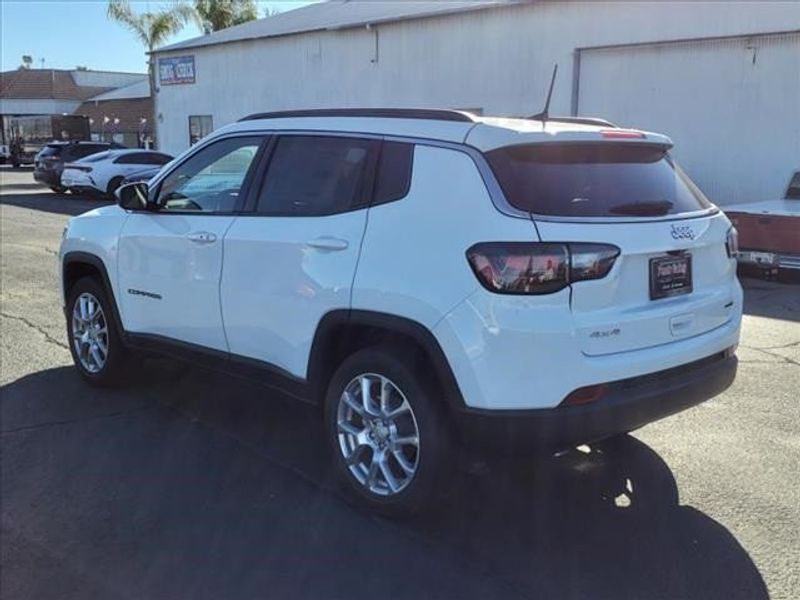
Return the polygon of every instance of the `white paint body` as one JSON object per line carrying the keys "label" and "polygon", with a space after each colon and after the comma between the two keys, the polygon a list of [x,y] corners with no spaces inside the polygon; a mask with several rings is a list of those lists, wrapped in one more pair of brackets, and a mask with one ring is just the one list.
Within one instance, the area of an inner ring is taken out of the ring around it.
{"label": "white paint body", "polygon": [[[677,142],[676,157],[712,200],[721,206],[779,196],[781,175],[795,165],[800,151],[800,36],[765,36],[773,32],[800,31],[800,2],[623,2],[539,2],[354,28],[320,30],[267,39],[256,39],[156,53],[156,57],[194,55],[196,78],[195,84],[161,86],[156,96],[157,136],[162,150],[177,154],[189,144],[189,115],[211,115],[216,129],[255,112],[318,107],[399,106],[481,108],[484,114],[528,116],[542,109],[554,63],[560,67],[552,101],[552,114],[568,115],[575,108],[583,115],[607,117],[623,125],[668,132]],[[594,48],[624,44],[646,44],[617,50],[598,51]],[[658,45],[654,43],[701,39],[697,44]],[[735,36],[731,42],[710,41],[721,36]]]}
{"label": "white paint body", "polygon": [[[88,156],[73,163],[66,164],[61,177],[61,184],[67,188],[92,189],[101,193],[106,193],[112,180],[123,178],[134,173],[156,166],[149,160],[154,159],[166,164],[171,158],[160,153],[137,149],[119,150],[107,151]],[[119,162],[127,159],[137,162]],[[80,168],[86,169],[90,168],[91,172]]]}
{"label": "white paint body", "polygon": [[[501,212],[485,171],[481,171],[479,151],[522,142],[603,139],[598,127],[488,120],[476,124],[398,119],[306,118],[252,121],[228,127],[180,158],[151,182],[155,185],[195,152],[218,137],[252,133],[331,132],[416,139],[409,194],[397,201],[327,217],[285,217],[127,212],[117,207],[96,210],[71,220],[60,252],[83,251],[100,257],[107,270],[124,327],[128,332],[153,334],[269,363],[298,378],[306,377],[314,334],[323,315],[338,309],[368,310],[410,320],[433,333],[449,364],[468,407],[500,410],[556,407],[575,388],[633,377],[681,365],[727,350],[738,343],[743,296],[724,243],[731,224],[721,211],[692,216],[622,218],[609,222],[588,219],[542,220]],[[464,252],[475,243],[487,241],[559,241],[611,243],[622,250],[610,273],[601,280],[577,282],[559,292],[534,296],[504,296],[484,290],[470,268]],[[693,258],[694,288],[690,294],[651,302],[648,295],[648,259],[675,250],[689,250]],[[675,219],[692,230],[692,240],[674,238],[670,232]],[[213,233],[211,242],[198,245],[186,237],[194,233]],[[598,340],[593,331],[617,329],[613,337]],[[665,137],[646,133],[657,143],[668,143]]]}

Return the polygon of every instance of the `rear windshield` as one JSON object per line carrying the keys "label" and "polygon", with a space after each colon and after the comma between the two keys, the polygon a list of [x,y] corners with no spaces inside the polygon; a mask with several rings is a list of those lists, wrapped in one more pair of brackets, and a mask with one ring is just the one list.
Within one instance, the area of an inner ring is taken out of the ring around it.
{"label": "rear windshield", "polygon": [[800,170],[793,175],[791,180],[787,189],[786,195],[786,199],[800,199]]}
{"label": "rear windshield", "polygon": [[700,191],[672,161],[662,147],[635,144],[590,143],[549,143],[505,147],[487,153],[487,158],[509,202],[518,209],[537,214],[559,216],[656,216],[694,211],[711,207],[710,203]]}
{"label": "rear windshield", "polygon": [[57,145],[48,145],[41,149],[39,154],[40,158],[51,157],[56,157],[60,155],[62,150],[63,146]]}

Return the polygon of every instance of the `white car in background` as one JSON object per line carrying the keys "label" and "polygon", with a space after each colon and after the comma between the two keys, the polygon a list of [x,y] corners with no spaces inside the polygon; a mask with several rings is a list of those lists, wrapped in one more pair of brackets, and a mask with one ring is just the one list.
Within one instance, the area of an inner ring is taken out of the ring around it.
{"label": "white car in background", "polygon": [[99,193],[111,196],[127,176],[146,168],[155,166],[160,167],[171,161],[174,157],[158,152],[139,149],[119,149],[97,153],[65,165],[62,175],[62,185],[74,193]]}

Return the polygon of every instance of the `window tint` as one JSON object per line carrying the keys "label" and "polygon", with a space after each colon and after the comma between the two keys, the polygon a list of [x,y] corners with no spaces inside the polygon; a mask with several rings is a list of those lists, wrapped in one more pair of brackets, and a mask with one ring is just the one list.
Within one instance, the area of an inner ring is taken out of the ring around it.
{"label": "window tint", "polygon": [[150,164],[148,156],[146,153],[128,153],[130,154],[125,154],[117,158],[114,162],[116,164]]}
{"label": "window tint", "polygon": [[796,172],[793,176],[791,180],[787,189],[786,196],[787,199],[800,199],[800,172]]}
{"label": "window tint", "polygon": [[156,153],[149,153],[145,158],[147,164],[162,166],[173,160],[173,157],[168,155]]}
{"label": "window tint", "polygon": [[262,214],[294,216],[318,216],[348,211],[357,206],[363,197],[365,166],[378,143],[370,140],[341,137],[298,136],[288,136],[279,138],[273,151],[263,187],[258,202],[258,212]]}
{"label": "window tint", "polygon": [[703,194],[671,160],[664,149],[646,145],[599,143],[583,144],[548,143],[505,147],[487,153],[487,158],[509,202],[516,208],[538,214],[565,216],[655,216],[700,210],[712,206]]}
{"label": "window tint", "polygon": [[239,193],[247,173],[262,141],[261,137],[237,137],[216,142],[204,148],[176,168],[164,181],[160,190],[158,199],[164,210],[215,212],[229,212],[235,209]]}
{"label": "window tint", "polygon": [[382,147],[377,171],[373,204],[378,204],[395,201],[406,196],[410,187],[414,146],[410,144],[393,142],[385,142]]}
{"label": "window tint", "polygon": [[108,150],[109,146],[100,144],[80,144],[69,147],[65,153],[65,158],[72,160],[83,158],[94,154]]}

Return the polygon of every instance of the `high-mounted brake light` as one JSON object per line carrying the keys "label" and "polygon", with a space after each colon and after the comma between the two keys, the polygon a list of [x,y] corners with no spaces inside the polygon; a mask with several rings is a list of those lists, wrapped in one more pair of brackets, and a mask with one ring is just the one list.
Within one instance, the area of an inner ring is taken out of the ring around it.
{"label": "high-mounted brake light", "polygon": [[609,273],[620,251],[618,247],[606,244],[586,243],[493,242],[475,244],[467,252],[467,259],[480,283],[489,291],[502,294],[535,295],[554,293],[574,282],[604,278]]}
{"label": "high-mounted brake light", "polygon": [[600,132],[602,137],[606,139],[643,139],[646,137],[644,133],[638,131],[626,130],[618,130],[603,130]]}

